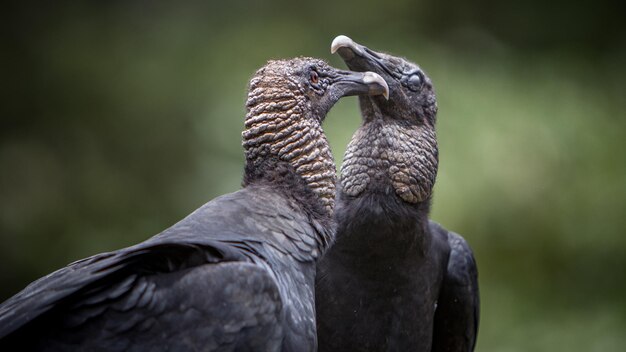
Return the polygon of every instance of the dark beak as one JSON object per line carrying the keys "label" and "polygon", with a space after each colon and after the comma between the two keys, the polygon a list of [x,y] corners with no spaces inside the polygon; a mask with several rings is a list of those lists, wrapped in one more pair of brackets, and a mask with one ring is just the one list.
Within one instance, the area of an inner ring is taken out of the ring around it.
{"label": "dark beak", "polygon": [[363,95],[383,95],[387,100],[389,96],[389,89],[387,83],[379,74],[372,72],[357,72],[337,70],[330,88],[332,93],[337,99],[344,96]]}
{"label": "dark beak", "polygon": [[331,54],[337,52],[351,70],[360,71],[372,71],[380,73],[380,74],[387,73],[393,76],[386,66],[383,62],[380,55],[364,46],[355,42],[350,38],[344,35],[340,35],[333,40],[331,46]]}

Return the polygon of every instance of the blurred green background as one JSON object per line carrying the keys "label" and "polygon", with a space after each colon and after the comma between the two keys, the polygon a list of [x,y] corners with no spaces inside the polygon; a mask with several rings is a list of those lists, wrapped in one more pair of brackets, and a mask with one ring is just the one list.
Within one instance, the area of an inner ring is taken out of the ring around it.
{"label": "blurred green background", "polygon": [[[247,80],[268,59],[302,55],[323,57],[339,68],[344,64],[329,53],[330,41],[342,33],[372,48],[404,56],[420,64],[434,81],[439,101],[438,130],[441,161],[432,217],[448,228],[464,235],[474,248],[479,267],[483,308],[477,351],[618,351],[626,346],[626,87],[626,36],[622,13],[603,2],[532,1],[509,3],[484,0],[470,3],[462,0],[377,2],[356,1],[270,2],[235,0],[224,2],[160,2],[138,1],[17,3],[4,5],[1,17],[0,240],[0,300],[6,299],[31,281],[74,260],[136,243],[156,234],[213,197],[239,189],[244,156],[240,144]],[[345,98],[330,112],[325,127],[339,166],[347,142],[360,122],[356,98]]]}

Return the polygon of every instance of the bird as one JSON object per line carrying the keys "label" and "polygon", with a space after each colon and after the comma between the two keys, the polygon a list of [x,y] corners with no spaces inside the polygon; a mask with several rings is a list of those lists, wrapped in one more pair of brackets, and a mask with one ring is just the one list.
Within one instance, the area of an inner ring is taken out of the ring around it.
{"label": "bird", "polygon": [[314,351],[316,347],[314,300],[315,263],[332,241],[334,234],[333,214],[336,171],[329,145],[322,129],[322,123],[328,111],[341,97],[359,94],[389,94],[385,81],[375,73],[338,70],[319,59],[300,57],[286,60],[271,60],[254,74],[249,83],[242,141],[245,157],[242,189],[211,200],[171,227],[139,244],[79,260],[35,281],[0,305],[0,350],[93,351],[195,350],[210,351]]}
{"label": "bird", "polygon": [[432,81],[420,67],[406,59],[374,51],[342,35],[332,40],[331,53],[337,52],[352,71],[375,71],[387,81],[390,91],[388,100],[373,96],[359,96],[362,123],[353,136],[346,150],[341,170],[335,213],[337,228],[335,242],[317,265],[316,299],[319,351],[472,351],[475,345],[479,320],[479,295],[477,266],[471,249],[463,237],[428,219],[438,164],[438,150],[435,129],[437,103]]}

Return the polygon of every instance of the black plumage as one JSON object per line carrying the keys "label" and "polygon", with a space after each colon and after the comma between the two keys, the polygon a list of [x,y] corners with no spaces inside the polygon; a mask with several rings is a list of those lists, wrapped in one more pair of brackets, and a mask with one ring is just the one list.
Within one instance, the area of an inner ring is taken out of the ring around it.
{"label": "black plumage", "polygon": [[418,66],[404,59],[373,51],[340,35],[333,42],[331,51],[338,51],[350,69],[357,71],[370,70],[380,74],[387,81],[391,93],[388,100],[378,97],[359,97],[363,123],[355,133],[347,149],[342,167],[336,212],[337,230],[336,241],[319,263],[316,284],[316,307],[320,351],[472,351],[475,345],[479,315],[479,303],[477,271],[472,251],[462,237],[429,220],[428,216],[438,165],[438,153],[435,129],[437,108],[435,94],[430,80]]}
{"label": "black plumage", "polygon": [[34,282],[0,306],[0,350],[52,350],[119,351],[159,350],[248,351],[310,351],[316,348],[313,281],[316,261],[334,237],[332,216],[335,172],[331,154],[320,124],[327,112],[338,99],[346,95],[383,93],[386,87],[382,78],[370,73],[355,73],[337,70],[317,59],[299,58],[285,61],[271,61],[257,72],[250,82],[243,142],[246,158],[243,189],[212,200],[167,230],[137,245],[112,252],[99,254],[76,262]]}

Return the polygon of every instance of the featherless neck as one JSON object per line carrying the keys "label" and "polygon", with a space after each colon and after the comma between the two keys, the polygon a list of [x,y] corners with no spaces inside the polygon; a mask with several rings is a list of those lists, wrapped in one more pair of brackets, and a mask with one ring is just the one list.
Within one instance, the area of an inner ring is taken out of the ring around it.
{"label": "featherless neck", "polygon": [[378,118],[367,122],[356,131],[346,151],[341,171],[342,179],[342,192],[350,196],[359,196],[366,188],[370,191],[377,188],[391,187],[397,196],[407,203],[415,204],[430,201],[438,167],[438,151],[436,137],[434,129],[427,125],[416,125],[406,121],[389,119],[385,120]]}
{"label": "featherless neck", "polygon": [[[302,93],[297,84],[280,77],[274,77],[274,82],[270,85],[266,79],[253,79],[250,86],[247,104],[247,113],[245,123],[245,129],[242,134],[247,166],[245,170],[251,170],[270,161],[287,163],[306,186],[316,197],[320,204],[329,215],[333,213],[334,205],[336,174],[335,166],[328,142],[322,130],[320,118],[312,115],[309,101]],[[261,175],[246,175],[246,179],[263,178],[276,179],[277,175],[272,175],[273,171],[266,168]],[[275,80],[286,80],[277,86]]]}

